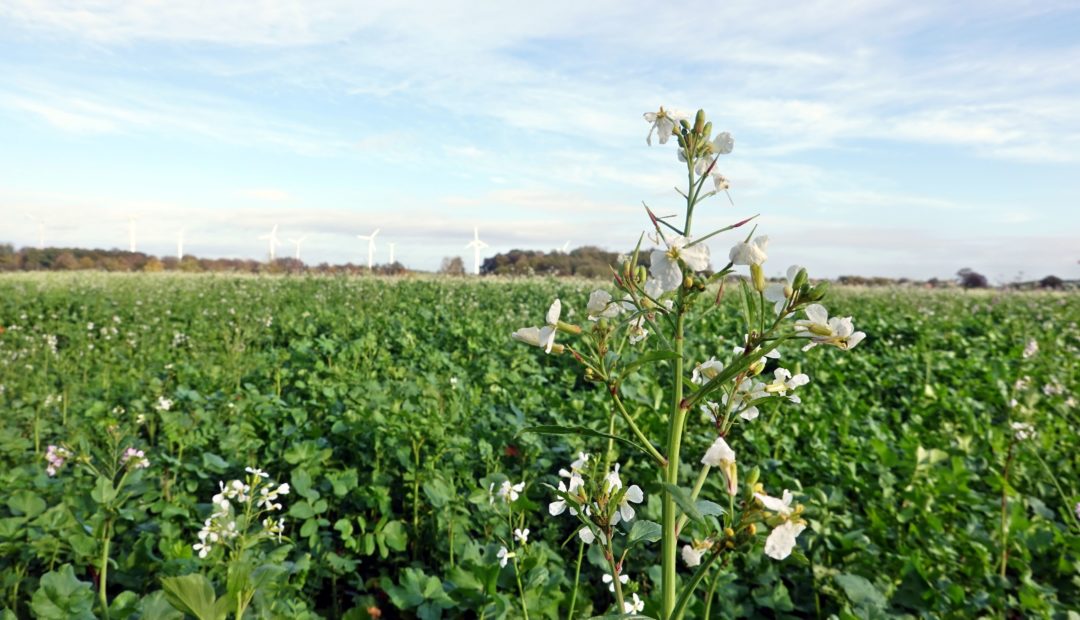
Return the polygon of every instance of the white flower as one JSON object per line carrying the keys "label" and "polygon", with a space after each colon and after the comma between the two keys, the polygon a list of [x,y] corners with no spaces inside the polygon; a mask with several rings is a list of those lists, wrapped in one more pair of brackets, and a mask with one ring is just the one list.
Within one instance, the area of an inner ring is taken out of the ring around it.
{"label": "white flower", "polygon": [[1011,427],[1014,432],[1016,440],[1020,441],[1024,441],[1031,438],[1034,438],[1036,435],[1034,427],[1030,424],[1022,422],[1011,422]]}
{"label": "white flower", "polygon": [[765,548],[765,554],[771,558],[778,560],[783,560],[789,556],[796,543],[796,537],[806,528],[805,524],[787,521],[774,528],[766,539]]}
{"label": "white flower", "polygon": [[534,327],[521,328],[512,333],[512,338],[516,340],[532,346],[545,347],[547,341],[553,341],[554,337],[554,330],[546,326],[542,328]]}
{"label": "white flower", "polygon": [[516,528],[513,533],[514,538],[522,544],[527,543],[530,530],[527,528],[522,529]]}
{"label": "white flower", "polygon": [[651,264],[650,273],[657,282],[663,292],[677,290],[683,283],[683,273],[679,263],[680,258],[690,270],[696,272],[708,269],[709,263],[709,248],[706,244],[689,245],[692,239],[679,235],[674,235],[665,239],[668,246],[667,250],[653,250],[650,255]]}
{"label": "white flower", "polygon": [[768,242],[768,236],[759,236],[748,242],[741,242],[732,247],[729,253],[729,260],[735,265],[761,265],[767,258],[766,249]]}
{"label": "white flower", "polygon": [[799,397],[793,394],[788,397],[787,392],[809,383],[809,377],[802,373],[792,376],[790,372],[783,368],[777,368],[774,372],[775,379],[771,382],[765,385],[765,391],[770,394],[775,394],[783,397],[787,397],[791,402],[800,403],[801,401]]}
{"label": "white flower", "polygon": [[629,614],[634,614],[642,612],[645,606],[644,601],[641,600],[635,591],[632,595],[632,601],[624,601],[623,605],[624,607],[624,613]]}
{"label": "white flower", "polygon": [[672,135],[677,123],[683,120],[689,120],[688,116],[681,112],[673,110],[666,110],[661,106],[658,112],[647,112],[643,116],[646,121],[652,124],[647,139],[647,144],[651,146],[651,141],[654,131],[657,133],[660,144],[665,144]]}
{"label": "white flower", "polygon": [[603,289],[599,289],[591,292],[587,307],[588,316],[589,320],[595,321],[599,318],[612,318],[618,315],[622,312],[622,308],[619,303],[613,303],[611,294]]}
{"label": "white flower", "polygon": [[635,509],[630,504],[631,502],[640,504],[644,499],[642,490],[636,485],[630,485],[620,501],[618,509],[613,515],[610,524],[615,525],[621,521],[629,522],[633,519],[636,513]]}
{"label": "white flower", "polygon": [[[605,573],[602,578],[603,583],[609,584],[609,591],[614,592],[615,590],[614,579],[611,574]],[[625,574],[619,576],[619,582],[622,584],[626,584],[629,580],[629,576]]]}
{"label": "white flower", "polygon": [[1033,339],[1027,342],[1023,351],[1023,358],[1027,359],[1033,357],[1038,351],[1038,342]]}
{"label": "white flower", "polygon": [[764,390],[764,383],[747,378],[740,382],[730,397],[727,393],[722,394],[721,399],[723,406],[727,407],[729,400],[733,401],[730,406],[731,410],[739,415],[743,419],[749,421],[756,419],[759,414],[758,408],[751,403],[769,396]]}
{"label": "white flower", "polygon": [[736,456],[734,452],[726,442],[723,437],[718,437],[707,451],[701,460],[701,463],[713,467],[717,467],[721,469],[727,483],[727,490],[730,495],[734,496],[737,491],[737,475]]}
{"label": "white flower", "polygon": [[525,486],[525,482],[521,482],[515,485],[511,484],[509,480],[503,481],[498,493],[498,497],[507,503],[512,503],[518,499]]}
{"label": "white flower", "polygon": [[169,399],[164,396],[160,396],[155,407],[159,411],[170,411],[173,401]]}
{"label": "white flower", "polygon": [[682,548],[681,556],[687,566],[692,568],[700,565],[705,549],[698,549],[692,545],[688,544]]}
{"label": "white flower", "polygon": [[777,314],[781,313],[794,292],[793,286],[796,278],[802,267],[795,265],[791,265],[787,270],[785,283],[773,283],[768,285],[764,292],[765,299],[775,304],[775,311]]}
{"label": "white flower", "polygon": [[734,142],[733,138],[729,132],[721,132],[710,142],[709,147],[710,153],[718,155],[732,153]]}
{"label": "white flower", "polygon": [[636,344],[644,340],[648,337],[649,333],[644,327],[646,319],[643,315],[631,320],[628,324],[629,343]]}
{"label": "white flower", "polygon": [[621,466],[619,463],[615,463],[613,470],[605,476],[605,492],[610,493],[618,490],[623,487],[619,472]]}
{"label": "white flower", "polygon": [[143,469],[149,467],[150,463],[146,457],[144,451],[129,446],[125,451],[121,458],[121,465],[127,464],[131,462],[133,467],[137,469]]}
{"label": "white flower", "polygon": [[579,451],[577,458],[571,463],[570,467],[572,472],[582,472],[590,459],[590,454]]}
{"label": "white flower", "polygon": [[261,478],[268,478],[269,474],[262,470],[258,468],[246,467],[245,470],[248,473]]}
{"label": "white flower", "polygon": [[784,517],[790,516],[793,510],[791,506],[793,499],[793,494],[788,490],[784,490],[780,499],[756,492],[754,495],[763,505],[768,510]]}
{"label": "white flower", "polygon": [[[548,508],[550,516],[558,516],[567,510],[567,501],[561,498],[550,503]],[[565,483],[560,481],[558,486],[558,490],[565,493],[569,492]],[[572,508],[571,510],[571,514],[576,514]]]}
{"label": "white flower", "polygon": [[[591,545],[597,539],[597,535],[588,527],[582,527],[578,532],[579,538],[585,543]],[[606,537],[603,532],[599,532],[599,538],[602,544],[606,544]]]}
{"label": "white flower", "polygon": [[718,361],[715,357],[712,357],[705,362],[696,365],[692,372],[692,382],[699,385],[703,385],[720,374],[723,370],[724,366],[722,362]]}
{"label": "white flower", "polygon": [[510,559],[516,557],[515,553],[511,552],[504,546],[500,548],[497,554],[497,557],[499,560],[500,567],[505,567]]}
{"label": "white flower", "polygon": [[849,350],[854,347],[865,338],[865,333],[854,331],[853,321],[851,317],[840,318],[836,317],[829,318],[827,310],[821,304],[811,304],[805,308],[807,320],[799,320],[795,322],[796,336],[811,338],[811,342],[802,348],[805,351],[819,344],[831,345],[844,350]]}

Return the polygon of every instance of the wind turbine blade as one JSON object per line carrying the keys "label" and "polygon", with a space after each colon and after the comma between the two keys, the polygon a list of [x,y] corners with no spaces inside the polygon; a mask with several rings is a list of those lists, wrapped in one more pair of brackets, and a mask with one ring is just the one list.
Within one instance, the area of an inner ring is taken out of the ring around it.
{"label": "wind turbine blade", "polygon": [[378,228],[370,235],[373,239],[379,233],[381,229]]}

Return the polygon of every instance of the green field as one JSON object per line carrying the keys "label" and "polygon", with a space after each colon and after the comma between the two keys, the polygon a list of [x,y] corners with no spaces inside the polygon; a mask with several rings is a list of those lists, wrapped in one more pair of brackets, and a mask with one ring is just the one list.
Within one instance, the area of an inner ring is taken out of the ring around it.
{"label": "green field", "polygon": [[[201,573],[220,596],[228,579],[219,549],[202,559],[194,548],[220,482],[245,477],[245,467],[259,468],[291,488],[283,497],[284,537],[263,540],[248,553],[266,568],[245,618],[522,617],[522,600],[532,618],[585,617],[612,612],[599,546],[585,547],[575,590],[580,546],[572,520],[547,514],[559,474],[581,450],[602,456],[608,440],[519,432],[534,425],[586,426],[606,433],[612,413],[605,388],[586,381],[574,360],[511,342],[512,330],[539,322],[554,297],[562,298],[564,320],[583,323],[589,292],[605,283],[555,280],[354,279],[168,275],[25,275],[0,277],[0,573],[2,618],[104,618],[99,589],[103,554],[109,558],[105,592],[110,618],[178,618],[161,593],[163,577]],[[1080,604],[1079,298],[1076,294],[834,289],[827,306],[836,315],[853,315],[867,338],[855,351],[783,349],[784,357],[811,377],[798,403],[768,404],[738,438],[740,464],[759,467],[765,489],[796,491],[810,527],[799,537],[800,552],[780,563],[756,553],[735,556],[717,573],[713,617],[1075,618]],[[741,316],[735,295],[726,295],[720,308],[704,317],[685,346],[699,360],[731,354]],[[645,599],[648,616],[658,603],[660,572],[657,545],[639,545],[626,556],[627,591]],[[645,489],[637,519],[660,521],[660,484],[642,453],[613,444],[623,477]],[[629,381],[622,388],[631,414],[648,436],[663,436],[665,391]],[[697,462],[714,437],[708,424],[693,420],[683,454],[687,486]],[[488,491],[505,480],[526,485],[514,506],[525,516],[511,525]],[[528,543],[505,568],[496,555],[518,526],[530,528]],[[128,446],[143,450],[150,467],[111,469]],[[46,471],[50,444],[72,453],[52,477]],[[700,497],[720,501],[723,477],[709,479]],[[1016,422],[1031,424],[1035,436],[1016,442]],[[704,617],[704,592],[688,615]]]}

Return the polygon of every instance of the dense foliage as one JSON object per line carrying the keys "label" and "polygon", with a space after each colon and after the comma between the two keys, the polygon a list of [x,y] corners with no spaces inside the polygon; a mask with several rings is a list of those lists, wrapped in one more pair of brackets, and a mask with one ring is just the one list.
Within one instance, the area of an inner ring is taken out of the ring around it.
{"label": "dense foliage", "polygon": [[[0,576],[8,617],[70,618],[103,615],[95,600],[103,522],[113,531],[106,594],[112,618],[179,618],[161,592],[163,578],[202,572],[221,593],[228,575],[193,548],[221,481],[243,477],[245,467],[261,468],[292,489],[283,499],[286,539],[261,551],[278,570],[265,580],[247,613],[251,617],[514,617],[521,612],[513,566],[500,566],[496,551],[511,534],[488,490],[508,479],[526,484],[518,505],[531,509],[529,554],[519,565],[531,615],[561,619],[574,597],[578,616],[607,613],[612,603],[602,558],[585,552],[579,591],[572,592],[578,543],[571,522],[547,518],[557,471],[580,450],[602,452],[607,441],[567,446],[567,438],[517,433],[536,424],[588,425],[606,431],[609,402],[566,358],[541,358],[510,343],[508,334],[559,295],[568,321],[584,321],[584,301],[596,284],[570,280],[476,281],[161,275],[35,274],[0,278],[0,486]],[[869,336],[854,356],[818,347],[801,403],[763,410],[771,422],[745,430],[740,457],[760,463],[766,487],[798,490],[810,527],[798,539],[802,553],[780,563],[755,554],[719,585],[715,617],[798,616],[1062,617],[1080,598],[1080,536],[1077,408],[1080,299],[1071,294],[839,289],[829,309],[856,316]],[[75,463],[77,453],[103,462],[126,447],[143,450],[150,466],[133,471],[120,494]],[[627,558],[628,589],[655,606],[657,558],[641,550]],[[663,428],[661,389],[626,387],[633,414],[646,432]],[[642,518],[658,519],[659,481],[646,479],[640,452],[621,452],[623,471],[645,489]],[[736,334],[740,309],[726,298],[695,334]],[[703,339],[685,345],[703,360],[740,343]],[[689,471],[712,438],[704,422],[686,451]],[[50,475],[49,445],[69,448],[73,457]],[[1018,442],[1013,423],[1031,424],[1035,435]],[[714,479],[701,496],[722,493]]]}

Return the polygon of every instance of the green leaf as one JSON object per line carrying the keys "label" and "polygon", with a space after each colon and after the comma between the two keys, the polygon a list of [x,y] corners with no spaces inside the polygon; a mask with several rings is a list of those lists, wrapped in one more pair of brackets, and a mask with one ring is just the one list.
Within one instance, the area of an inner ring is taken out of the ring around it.
{"label": "green leaf", "polygon": [[698,500],[695,505],[699,512],[704,516],[721,516],[726,513],[726,510],[718,504],[707,500]]}
{"label": "green leaf", "polygon": [[446,482],[439,478],[434,478],[423,482],[423,491],[428,500],[434,508],[442,508],[451,502],[454,496],[454,491]]}
{"label": "green leaf", "polygon": [[883,611],[887,605],[887,601],[882,593],[868,580],[860,575],[846,574],[835,575],[834,579],[854,605],[859,608]]}
{"label": "green leaf", "polygon": [[97,479],[94,489],[91,492],[92,499],[100,505],[109,505],[116,498],[117,492],[110,479],[100,475]]}
{"label": "green leaf", "polygon": [[140,602],[140,607],[141,617],[145,619],[164,620],[184,620],[184,614],[173,607],[168,601],[163,591],[157,591],[143,598]]}
{"label": "green leaf", "polygon": [[139,607],[140,601],[138,596],[135,592],[129,591],[124,591],[113,599],[109,606],[109,616],[110,620],[126,620],[139,617]]}
{"label": "green leaf", "polygon": [[634,522],[628,535],[627,545],[631,546],[639,542],[651,543],[662,539],[662,527],[660,524],[646,520],[638,520]]}
{"label": "green leaf", "polygon": [[48,572],[41,578],[39,588],[32,596],[31,607],[36,617],[43,620],[95,620],[96,616],[92,612],[95,599],[91,584],[77,579],[71,565],[65,564],[57,570]]}
{"label": "green leaf", "polygon": [[201,456],[203,468],[214,473],[222,473],[229,468],[229,464],[222,457],[210,452],[203,452]]}
{"label": "green leaf", "polygon": [[632,362],[624,367],[620,374],[620,378],[627,377],[640,367],[646,364],[662,361],[676,359],[678,358],[678,354],[673,351],[663,350],[652,351],[640,356]]}
{"label": "green leaf", "polygon": [[670,483],[665,482],[663,485],[664,490],[671,494],[676,503],[690,519],[697,521],[702,521],[704,517],[695,504],[690,495],[686,490]]}
{"label": "green leaf", "polygon": [[404,525],[401,521],[393,520],[387,523],[383,528],[381,532],[381,536],[386,545],[395,551],[399,552],[404,551],[407,545],[408,536]]}
{"label": "green leaf", "polygon": [[553,425],[542,425],[523,428],[517,435],[531,432],[540,434],[561,435],[571,435],[609,439],[614,440],[641,451],[652,459],[652,455],[644,447],[637,443],[630,440],[584,427],[576,426],[572,427]]}
{"label": "green leaf", "polygon": [[212,585],[206,577],[198,573],[183,576],[162,578],[162,585],[169,603],[182,612],[193,615],[200,620],[224,620],[226,613],[220,613],[216,603],[216,596]]}
{"label": "green leaf", "polygon": [[29,490],[21,490],[13,492],[7,503],[9,509],[16,515],[21,515],[28,518],[32,518],[45,511],[47,504],[41,497]]}

